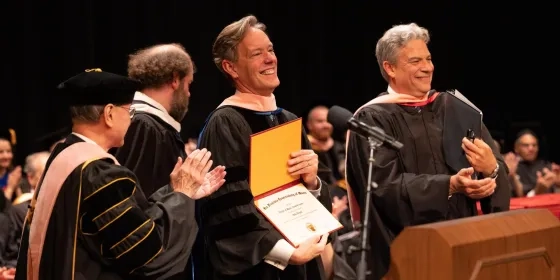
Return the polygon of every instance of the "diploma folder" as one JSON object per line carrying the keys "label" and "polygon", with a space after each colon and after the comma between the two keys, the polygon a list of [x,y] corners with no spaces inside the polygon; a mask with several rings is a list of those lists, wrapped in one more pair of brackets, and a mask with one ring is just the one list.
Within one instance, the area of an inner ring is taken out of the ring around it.
{"label": "diploma folder", "polygon": [[301,150],[302,132],[302,118],[279,125],[267,130],[251,135],[250,142],[250,160],[249,183],[250,189],[254,197],[255,204],[260,213],[277,229],[292,246],[297,247],[303,242],[314,235],[321,235],[333,232],[343,227],[338,221],[300,181],[300,176],[291,176],[288,172],[288,162],[291,153]]}
{"label": "diploma folder", "polygon": [[471,166],[461,148],[461,141],[466,135],[468,129],[473,129],[476,138],[482,138],[483,115],[482,111],[478,108],[456,89],[440,93],[445,105],[443,137],[443,149],[445,160],[454,172],[457,172],[463,168],[467,168]]}

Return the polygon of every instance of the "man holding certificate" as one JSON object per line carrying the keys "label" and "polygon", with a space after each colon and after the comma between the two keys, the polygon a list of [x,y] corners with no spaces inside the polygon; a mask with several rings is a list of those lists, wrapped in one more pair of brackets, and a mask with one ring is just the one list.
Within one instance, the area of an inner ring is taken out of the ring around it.
{"label": "man holding certificate", "polygon": [[214,164],[226,166],[227,176],[223,188],[197,204],[201,239],[204,254],[195,259],[197,275],[206,274],[201,279],[257,279],[261,280],[274,279],[325,279],[320,256],[326,246],[328,234],[341,226],[331,215],[331,202],[328,189],[317,176],[318,158],[312,149],[301,126],[301,120],[292,113],[277,107],[273,93],[279,82],[277,75],[277,61],[272,44],[265,32],[265,26],[253,16],[248,16],[225,27],[214,42],[213,52],[215,64],[235,86],[236,93],[225,100],[210,115],[199,138],[199,148],[212,149]]}

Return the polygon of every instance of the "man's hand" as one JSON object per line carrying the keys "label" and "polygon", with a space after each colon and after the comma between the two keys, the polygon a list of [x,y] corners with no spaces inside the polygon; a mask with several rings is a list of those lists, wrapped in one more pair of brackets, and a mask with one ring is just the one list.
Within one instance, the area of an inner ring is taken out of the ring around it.
{"label": "man's hand", "polygon": [[497,161],[490,146],[480,139],[476,139],[472,142],[466,138],[463,138],[462,143],[462,147],[465,152],[467,158],[469,162],[476,172],[482,172],[485,177],[490,176],[496,168],[497,164]]}
{"label": "man's hand", "polygon": [[[183,193],[193,199],[197,199],[205,196],[211,193],[221,186],[225,182],[223,179],[225,175],[225,168],[222,166],[216,167],[210,174],[208,171],[214,162],[210,159],[211,153],[205,149],[200,150],[194,150],[184,161],[179,157],[176,165],[170,175],[172,188],[176,191]],[[204,183],[205,187],[201,190],[200,190]]]}
{"label": "man's hand", "polygon": [[319,184],[317,176],[318,166],[318,157],[313,150],[299,150],[301,151],[294,152],[290,154],[290,160],[288,160],[288,172],[293,176],[300,175],[305,184],[308,189],[313,190],[318,188]]}
{"label": "man's hand", "polygon": [[321,254],[325,248],[328,238],[328,234],[324,234],[326,235],[313,237],[300,244],[293,253],[289,261],[290,264],[295,265],[302,265],[308,262]]}
{"label": "man's hand", "polygon": [[495,179],[487,178],[479,180],[474,180],[470,178],[474,171],[473,167],[461,169],[456,175],[451,176],[450,185],[450,194],[457,193],[463,193],[471,198],[476,199],[481,199],[488,196],[492,195],[495,191],[496,185]]}
{"label": "man's hand", "polygon": [[218,189],[225,183],[225,178],[226,172],[224,166],[216,166],[211,172],[207,173],[205,177],[204,182],[192,198],[196,200],[204,197],[208,196],[213,193]]}
{"label": "man's hand", "polygon": [[535,193],[538,194],[546,193],[555,182],[556,180],[556,174],[548,169],[549,168],[545,168],[541,171],[536,171],[537,178],[536,182]]}

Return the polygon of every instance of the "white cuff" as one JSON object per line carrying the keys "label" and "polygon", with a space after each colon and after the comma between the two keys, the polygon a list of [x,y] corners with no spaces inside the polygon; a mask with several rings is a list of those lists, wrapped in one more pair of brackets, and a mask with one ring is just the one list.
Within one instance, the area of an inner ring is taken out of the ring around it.
{"label": "white cuff", "polygon": [[272,265],[281,270],[284,270],[287,266],[292,255],[295,250],[296,249],[285,240],[281,238],[275,245],[268,255],[265,256],[264,261],[269,264]]}
{"label": "white cuff", "polygon": [[308,191],[316,197],[316,198],[320,196],[322,186],[322,182],[320,178],[317,175],[317,179],[319,183],[319,187],[315,190],[310,190]]}

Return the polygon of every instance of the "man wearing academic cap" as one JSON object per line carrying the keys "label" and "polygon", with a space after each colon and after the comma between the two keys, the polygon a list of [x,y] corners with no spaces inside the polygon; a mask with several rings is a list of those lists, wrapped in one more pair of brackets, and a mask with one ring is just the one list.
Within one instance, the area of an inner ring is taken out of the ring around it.
{"label": "man wearing academic cap", "polygon": [[133,172],[119,164],[114,157],[107,153],[110,148],[122,146],[134,110],[130,106],[135,92],[138,88],[138,82],[125,77],[95,69],[77,75],[59,85],[60,91],[69,103],[73,126],[71,134],[55,147],[47,162],[47,167],[30,204],[17,264],[16,279],[52,280],[77,279],[175,279],[183,273],[197,230],[196,220],[183,213],[194,211],[194,200],[209,194],[222,185],[225,174],[223,167],[218,167],[208,173],[211,164],[210,153],[205,150],[196,150],[184,161],[179,158],[170,176],[170,184],[160,189],[148,200],[140,190],[141,186]]}
{"label": "man wearing academic cap", "polygon": [[[389,85],[387,91],[358,109],[353,117],[370,125],[379,127],[403,144],[403,148],[397,151],[385,146],[376,149],[372,180],[379,185],[372,191],[371,232],[370,241],[372,269],[372,279],[379,279],[386,273],[390,261],[389,250],[391,242],[405,227],[422,224],[477,215],[476,201],[480,201],[484,214],[508,210],[510,195],[506,166],[487,129],[482,122],[481,112],[458,92],[437,92],[430,89],[434,68],[431,55],[427,47],[430,38],[428,30],[412,23],[395,26],[387,31],[377,43],[376,54],[381,73]],[[356,214],[363,214],[368,171],[369,144],[367,139],[351,132],[348,139],[347,158],[347,179],[353,195],[362,211]],[[475,141],[465,138],[468,128],[475,132]]]}
{"label": "man wearing academic cap", "polygon": [[[326,236],[314,238],[300,245],[297,249],[291,246],[267,219],[263,217],[256,209],[248,183],[250,135],[296,119],[295,115],[277,106],[273,92],[279,84],[277,73],[277,59],[271,42],[265,31],[265,26],[253,16],[247,16],[225,27],[217,37],[213,49],[215,64],[235,86],[235,94],[224,100],[208,118],[199,139],[199,148],[207,148],[212,151],[215,165],[220,164],[227,168],[226,184],[214,194],[200,202],[201,235],[204,245],[204,260],[197,262],[197,265],[204,265],[205,279],[214,280],[223,279],[296,280],[311,279],[316,280],[325,279],[320,255],[323,251],[327,240]],[[287,171],[293,176],[300,176],[304,184],[330,212],[332,207],[327,185],[317,177],[318,157],[313,151],[303,130],[301,137],[303,150],[294,152],[287,164]]]}

